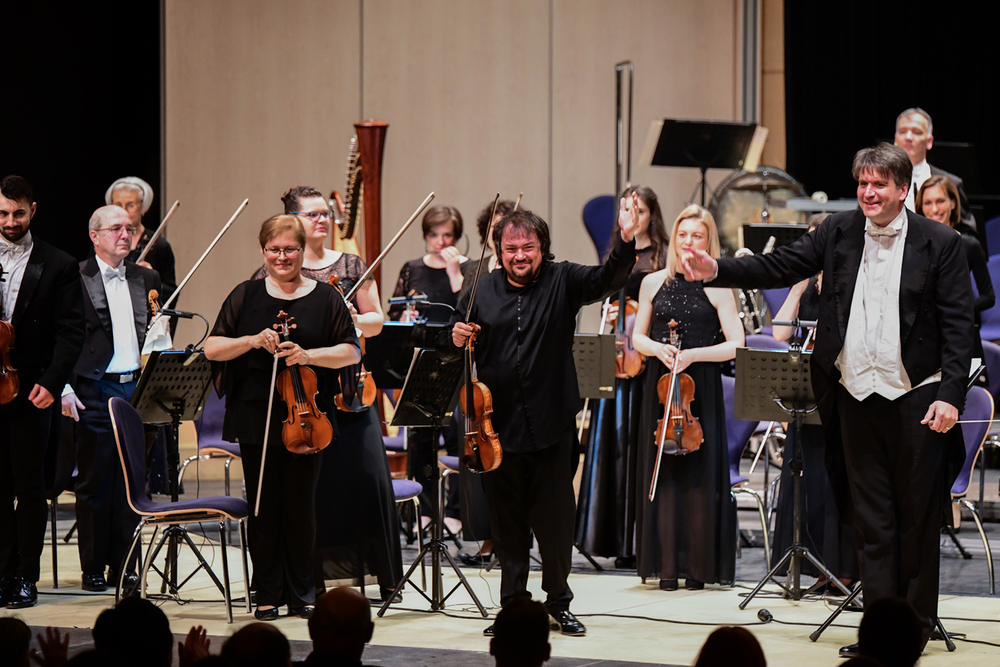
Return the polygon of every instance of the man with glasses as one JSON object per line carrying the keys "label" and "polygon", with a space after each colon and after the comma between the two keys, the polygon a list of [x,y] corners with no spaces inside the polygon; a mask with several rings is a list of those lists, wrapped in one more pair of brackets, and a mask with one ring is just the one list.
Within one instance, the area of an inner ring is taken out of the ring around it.
{"label": "man with glasses", "polygon": [[[149,319],[148,296],[151,289],[161,290],[161,281],[157,272],[125,260],[131,249],[131,221],[126,209],[111,205],[97,209],[90,219],[90,235],[96,255],[79,264],[86,326],[83,349],[74,369],[74,378],[63,391],[62,412],[81,423],[77,446],[78,482],[75,490],[83,590],[106,591],[105,566],[110,566],[112,582],[117,580],[138,519],[128,506],[122,469],[119,462],[108,409],[110,397],[132,398],[140,371],[140,355]],[[127,590],[138,581],[132,564],[127,564],[122,589]]]}
{"label": "man with glasses", "polygon": [[37,209],[31,185],[21,176],[9,175],[0,182],[0,320],[11,323],[16,335],[9,359],[17,372],[20,388],[14,400],[0,407],[0,548],[0,607],[19,608],[35,606],[47,517],[44,472],[45,453],[51,421],[51,408],[82,349],[84,323],[77,263],[70,255],[40,240],[28,229]]}

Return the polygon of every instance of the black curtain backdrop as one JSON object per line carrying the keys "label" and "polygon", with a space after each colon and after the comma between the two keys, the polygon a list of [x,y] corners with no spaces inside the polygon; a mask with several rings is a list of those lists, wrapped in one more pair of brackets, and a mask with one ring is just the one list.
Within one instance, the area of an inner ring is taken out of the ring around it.
{"label": "black curtain backdrop", "polygon": [[[788,172],[805,184],[807,191],[824,190],[833,198],[856,196],[856,186],[849,172],[854,152],[882,140],[892,141],[896,116],[907,107],[922,107],[933,117],[935,141],[974,143],[984,194],[1000,195],[1000,165],[995,157],[1000,151],[996,96],[1000,77],[1000,61],[997,29],[1000,22],[999,3],[937,2],[920,0],[898,3],[845,0],[830,2],[785,0],[786,115]],[[934,149],[927,158],[934,165]]]}
{"label": "black curtain backdrop", "polygon": [[0,107],[0,175],[19,174],[33,184],[38,211],[30,226],[34,234],[82,259],[91,246],[87,231],[90,214],[104,203],[105,191],[115,179],[131,174],[149,181],[155,194],[151,210],[144,217],[144,225],[155,228],[161,217],[160,92],[160,3],[153,0],[74,3],[14,0],[2,9],[5,43],[0,64],[5,99]]}

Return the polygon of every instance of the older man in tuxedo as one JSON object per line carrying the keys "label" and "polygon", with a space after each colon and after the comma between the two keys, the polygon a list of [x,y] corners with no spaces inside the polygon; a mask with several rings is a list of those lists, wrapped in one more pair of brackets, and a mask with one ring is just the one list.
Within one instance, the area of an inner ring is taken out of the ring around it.
{"label": "older man in tuxedo", "polygon": [[131,224],[128,212],[116,206],[105,206],[96,210],[90,220],[90,235],[96,255],[79,264],[86,324],[83,349],[74,369],[75,379],[63,390],[62,411],[81,423],[77,452],[79,477],[75,492],[83,589],[93,591],[106,590],[105,566],[110,566],[112,582],[126,569],[123,588],[135,584],[135,572],[123,564],[137,521],[127,502],[124,477],[118,457],[108,406],[110,397],[131,398],[139,376],[140,357],[149,318],[147,294],[153,289],[160,290],[161,282],[157,272],[124,260],[130,251]]}
{"label": "older man in tuxedo", "polygon": [[0,607],[21,608],[33,606],[37,601],[37,589],[47,516],[43,468],[53,402],[70,374],[82,347],[84,323],[76,260],[33,235],[29,228],[37,209],[31,185],[21,176],[9,175],[0,182],[0,319],[12,325],[16,336],[10,358],[19,378],[20,390],[14,400],[0,407],[0,527]]}
{"label": "older man in tuxedo", "polygon": [[[943,502],[948,490],[947,456],[963,457],[960,428],[950,433],[964,405],[972,346],[972,293],[968,266],[958,232],[908,211],[903,205],[911,182],[911,163],[903,149],[885,143],[857,152],[853,166],[860,209],[834,215],[797,242],[766,255],[716,261],[702,252],[684,266],[689,279],[714,279],[712,285],[770,288],[791,284],[822,271],[825,275],[811,371],[827,437],[827,455],[841,461],[828,460],[828,470],[841,500],[854,500],[852,516],[866,603],[891,596],[909,600],[921,618],[924,642],[930,637],[937,611],[940,524]],[[849,494],[845,494],[841,471],[845,470]]]}

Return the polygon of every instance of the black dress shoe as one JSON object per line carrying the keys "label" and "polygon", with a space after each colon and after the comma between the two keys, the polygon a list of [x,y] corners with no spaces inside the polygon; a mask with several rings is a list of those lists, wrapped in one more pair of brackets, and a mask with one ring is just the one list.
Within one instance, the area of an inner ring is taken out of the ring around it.
{"label": "black dress shoe", "polygon": [[636,569],[636,556],[628,556],[626,557],[615,557],[615,569]]}
{"label": "black dress shoe", "polygon": [[376,604],[381,605],[391,598],[390,604],[398,604],[402,602],[403,598],[401,592],[393,596],[393,589],[386,588],[379,586],[380,596],[379,600],[375,601]]}
{"label": "black dress shoe", "polygon": [[472,555],[463,553],[458,555],[463,564],[469,567],[482,568],[488,566],[492,558],[492,554],[482,554]]}
{"label": "black dress shoe", "polygon": [[279,619],[279,611],[277,607],[264,610],[259,608],[255,610],[254,615],[255,619],[259,621],[271,621]]}
{"label": "black dress shoe", "polygon": [[854,643],[849,645],[841,647],[839,651],[840,657],[849,658],[858,657],[860,654],[859,647],[859,643]]}
{"label": "black dress shoe", "polygon": [[585,626],[568,610],[562,610],[550,614],[550,628],[554,630],[559,630],[562,634],[572,636],[583,636],[586,632]]}
{"label": "black dress shoe", "polygon": [[685,588],[688,590],[704,590],[704,582],[695,579],[687,578],[685,582]]}
{"label": "black dress shoe", "polygon": [[314,605],[304,605],[300,607],[289,607],[288,612],[288,616],[297,616],[304,619],[309,619],[314,613]]}
{"label": "black dress shoe", "polygon": [[493,637],[494,635],[494,625],[491,624],[491,625],[484,629],[483,631],[483,635],[487,637]]}
{"label": "black dress shoe", "polygon": [[37,603],[37,589],[35,583],[29,581],[23,577],[13,577],[13,584],[5,598],[6,602],[6,608],[11,609],[17,609],[31,607]]}
{"label": "black dress shoe", "polygon": [[678,579],[660,579],[659,584],[660,590],[667,591],[678,591]]}
{"label": "black dress shoe", "polygon": [[121,593],[122,597],[132,597],[140,595],[139,586],[140,582],[140,578],[136,572],[127,570],[121,583]]}
{"label": "black dress shoe", "polygon": [[84,591],[99,592],[103,592],[107,590],[108,584],[102,572],[97,574],[82,574],[82,587]]}

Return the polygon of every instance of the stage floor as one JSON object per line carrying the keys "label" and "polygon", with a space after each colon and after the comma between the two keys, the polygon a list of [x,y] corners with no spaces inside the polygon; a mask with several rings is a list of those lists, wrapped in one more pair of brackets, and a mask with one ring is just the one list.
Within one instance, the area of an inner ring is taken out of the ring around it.
{"label": "stage floor", "polygon": [[[675,665],[692,664],[704,639],[717,624],[747,624],[760,641],[770,665],[839,665],[838,647],[855,641],[860,614],[847,612],[814,644],[807,637],[833,609],[831,603],[818,598],[796,602],[780,599],[771,584],[741,612],[737,605],[764,571],[763,549],[745,547],[737,564],[737,586],[730,588],[708,586],[704,591],[660,592],[656,579],[643,584],[633,572],[609,570],[599,574],[577,553],[570,582],[576,596],[572,608],[589,629],[586,637],[551,636],[553,666],[616,665],[630,662]],[[429,612],[430,605],[409,587],[401,605],[393,605],[383,619],[377,619],[373,641],[363,658],[367,665],[493,665],[482,630],[491,622],[480,617],[464,588],[455,592],[442,612]],[[974,559],[963,560],[947,538],[943,536],[941,616],[948,631],[967,633],[968,641],[957,641],[957,652],[948,654],[942,641],[930,642],[921,665],[1000,664],[1000,598],[989,596],[982,544],[975,529],[966,522],[960,535]],[[99,612],[113,603],[113,593],[89,593],[81,591],[76,539],[58,543],[59,588],[53,588],[50,546],[46,545],[38,606],[15,612],[33,627],[52,625],[71,630],[73,653],[90,645],[90,629]],[[253,619],[240,607],[234,608],[234,625],[227,625],[221,595],[202,571],[182,588],[183,604],[169,599],[158,603],[169,617],[174,632],[181,636],[193,625],[202,624],[214,638],[213,653],[234,630]],[[463,568],[473,589],[491,616],[496,613],[499,595],[499,573]],[[283,617],[275,623],[293,642],[293,651],[301,658],[310,650],[305,620]],[[198,534],[194,538],[221,576],[217,529],[205,524],[210,541]],[[231,548],[229,559],[235,597],[244,594],[238,549]],[[536,598],[542,596],[539,572],[533,572],[528,583]],[[193,569],[194,558],[184,549],[180,569],[183,574]],[[766,607],[775,619],[767,625],[757,622],[757,611]],[[444,572],[445,591],[459,582],[449,567]],[[415,546],[404,549],[404,562],[412,562],[416,555]],[[149,592],[159,591],[159,580],[150,578]],[[612,559],[598,559],[603,566],[613,567]],[[71,522],[60,519],[60,529],[64,532]],[[989,526],[993,538],[999,537],[996,525]],[[465,551],[475,551],[475,544],[465,544]],[[10,610],[0,610],[0,615],[15,614]],[[375,595],[376,586],[366,590]]]}

